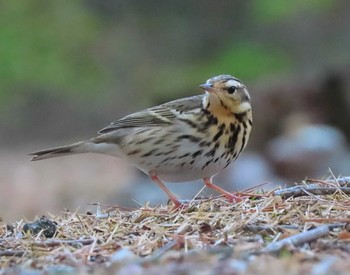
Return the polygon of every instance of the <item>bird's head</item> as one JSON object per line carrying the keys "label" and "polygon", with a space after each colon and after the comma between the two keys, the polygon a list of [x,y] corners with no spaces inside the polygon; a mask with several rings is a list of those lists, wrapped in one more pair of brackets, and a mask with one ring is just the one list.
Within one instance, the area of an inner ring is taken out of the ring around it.
{"label": "bird's head", "polygon": [[201,88],[205,90],[208,96],[208,103],[213,106],[208,107],[218,109],[222,108],[232,113],[241,113],[247,111],[251,108],[250,100],[250,96],[248,91],[245,85],[238,79],[232,76],[228,75],[220,75],[211,78],[207,80],[205,84],[200,85]]}

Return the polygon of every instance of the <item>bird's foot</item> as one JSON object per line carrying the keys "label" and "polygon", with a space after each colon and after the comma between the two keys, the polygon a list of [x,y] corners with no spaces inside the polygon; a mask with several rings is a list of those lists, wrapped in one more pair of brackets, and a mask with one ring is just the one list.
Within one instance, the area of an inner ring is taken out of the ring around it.
{"label": "bird's foot", "polygon": [[237,203],[243,201],[242,197],[237,193],[227,193],[229,194],[224,194],[224,196],[226,196],[228,200],[229,203]]}

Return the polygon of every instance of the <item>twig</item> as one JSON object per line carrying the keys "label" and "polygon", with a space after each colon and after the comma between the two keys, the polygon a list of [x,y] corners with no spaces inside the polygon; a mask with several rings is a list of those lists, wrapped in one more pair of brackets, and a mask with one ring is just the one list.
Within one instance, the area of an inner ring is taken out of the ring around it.
{"label": "twig", "polygon": [[133,211],[138,209],[134,207],[126,207],[118,205],[105,204],[97,202],[92,202],[94,203],[88,203],[88,205],[97,206],[101,206],[115,209],[119,209],[119,210],[128,212]]}
{"label": "twig", "polygon": [[25,251],[19,250],[6,250],[4,251],[0,251],[0,257],[5,256],[12,257],[10,256],[22,257],[25,253]]}
{"label": "twig", "polygon": [[325,184],[337,184],[339,186],[344,187],[348,187],[350,184],[350,177],[341,177],[341,178],[329,180],[310,179],[305,180],[308,182],[320,183]]}
{"label": "twig", "polygon": [[80,240],[79,239],[75,240],[52,240],[41,242],[38,241],[33,243],[35,246],[44,247],[52,247],[62,245],[64,244],[73,245],[78,243],[84,245],[88,245],[92,243],[93,243],[94,240],[92,239],[84,239]]}
{"label": "twig", "polygon": [[99,238],[94,237],[93,241],[89,250],[89,252],[87,257],[88,261],[91,261],[91,258],[94,251],[95,250],[98,239]]}
{"label": "twig", "polygon": [[308,194],[304,191],[306,191],[314,195],[329,195],[333,194],[338,191],[340,191],[346,194],[350,194],[350,187],[326,187],[315,184],[311,184],[309,185],[300,185],[284,189],[278,190],[273,191],[272,195],[281,197],[284,199],[292,197],[308,196]]}
{"label": "twig", "polygon": [[265,247],[265,248],[261,251],[266,253],[277,252],[279,251],[286,246],[297,246],[306,243],[311,242],[321,237],[328,235],[330,231],[329,225],[324,225],[314,229],[299,233],[299,234],[294,235],[273,243],[271,243]]}
{"label": "twig", "polygon": [[265,231],[271,233],[280,232],[284,232],[287,230],[295,230],[299,229],[299,226],[297,225],[279,225],[275,226],[267,225],[250,225],[248,224],[244,226],[243,225],[242,230],[254,233],[255,234]]}
{"label": "twig", "polygon": [[106,219],[111,216],[110,215],[109,213],[102,213],[101,208],[99,204],[96,204],[97,208],[96,206],[96,213],[95,217],[98,219]]}
{"label": "twig", "polygon": [[305,222],[309,222],[326,223],[333,223],[346,224],[350,223],[350,219],[348,218],[306,218],[302,220]]}
{"label": "twig", "polygon": [[242,190],[243,193],[251,192],[255,190],[268,184],[273,183],[271,182],[266,182],[259,184],[246,189]]}
{"label": "twig", "polygon": [[344,177],[337,179],[331,181],[337,183],[341,186],[348,185],[350,185],[350,177]]}

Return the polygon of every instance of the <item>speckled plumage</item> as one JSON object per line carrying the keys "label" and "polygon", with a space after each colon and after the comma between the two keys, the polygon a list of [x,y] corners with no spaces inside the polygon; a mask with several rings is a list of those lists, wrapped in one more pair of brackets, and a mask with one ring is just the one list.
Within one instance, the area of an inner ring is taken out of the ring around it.
{"label": "speckled plumage", "polygon": [[168,195],[171,200],[175,203],[176,207],[180,206],[179,201],[165,186],[161,181],[179,182],[199,179],[203,179],[206,185],[224,194],[231,199],[235,198],[230,193],[211,183],[212,177],[224,169],[237,158],[247,144],[252,126],[252,115],[249,94],[244,84],[236,78],[228,75],[221,75],[209,79],[201,88],[205,90],[205,94],[176,100],[135,113],[126,116],[112,123],[99,131],[100,135],[90,140],[73,144],[32,153],[34,161],[64,155],[92,152],[111,155],[123,158],[150,176]]}

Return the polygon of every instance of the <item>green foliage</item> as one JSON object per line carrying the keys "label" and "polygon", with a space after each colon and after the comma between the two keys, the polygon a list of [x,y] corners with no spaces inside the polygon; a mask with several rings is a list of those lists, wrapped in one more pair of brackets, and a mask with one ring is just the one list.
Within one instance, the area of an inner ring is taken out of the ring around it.
{"label": "green foliage", "polygon": [[273,73],[277,73],[282,71],[286,71],[291,67],[291,63],[287,55],[283,53],[280,49],[275,49],[266,45],[259,45],[255,43],[242,42],[244,43],[237,43],[233,45],[225,51],[218,57],[211,61],[204,67],[209,69],[209,73],[212,74],[229,73],[243,79],[252,79]]}
{"label": "green foliage", "polygon": [[[214,75],[225,74],[231,74],[246,81],[275,73],[286,73],[293,69],[293,64],[287,53],[284,53],[281,49],[272,47],[268,45],[261,45],[257,43],[240,42],[231,44],[228,48],[217,51],[217,54],[207,59],[203,63],[202,61],[192,64],[185,64],[182,66],[167,67],[160,70],[157,74],[157,80],[153,90],[158,96],[158,104],[168,100],[173,99],[179,95],[179,91],[184,91],[183,96],[189,95],[188,90],[189,86],[193,94],[193,87],[196,87],[202,81]],[[168,92],[164,95],[164,91]]]}
{"label": "green foliage", "polygon": [[[15,106],[21,100],[26,103],[31,94],[36,93],[39,97],[47,92],[59,97],[78,98],[82,93],[101,98],[101,103],[118,88],[118,95],[112,95],[119,99],[126,95],[136,95],[140,101],[151,99],[152,95],[165,100],[193,93],[193,87],[208,77],[218,74],[229,73],[246,80],[270,74],[292,71],[299,48],[309,46],[295,39],[295,52],[285,52],[285,45],[290,42],[283,34],[283,29],[272,32],[271,36],[266,35],[272,23],[279,24],[298,14],[311,14],[315,11],[325,11],[336,4],[330,0],[310,0],[306,1],[266,0],[239,1],[235,4],[230,4],[224,1],[212,2],[208,0],[203,2],[199,10],[197,5],[174,1],[170,7],[167,2],[158,1],[157,16],[149,16],[154,13],[154,6],[130,1],[124,2],[69,0],[34,0],[30,1],[13,0],[0,2],[0,107],[5,105],[10,98]],[[284,42],[278,45],[276,36],[284,37]],[[188,9],[183,13],[174,13],[184,7]],[[275,37],[274,43],[268,39]],[[31,89],[33,93],[26,92]]]}
{"label": "green foliage", "polygon": [[291,1],[285,0],[255,0],[253,3],[253,11],[256,17],[256,19],[264,21],[273,23],[278,21],[289,17],[294,15],[299,12],[304,11],[308,12],[320,10],[327,10],[333,5],[335,1],[329,0],[295,0]]}
{"label": "green foliage", "polygon": [[0,103],[13,92],[18,90],[13,86],[30,85],[51,90],[71,92],[77,90],[88,90],[97,85],[101,85],[100,79],[101,75],[92,54],[92,47],[97,35],[98,25],[93,15],[78,1],[30,1],[13,0],[1,2],[0,17],[0,42],[0,58],[1,62],[0,71],[1,82],[0,97]]}

